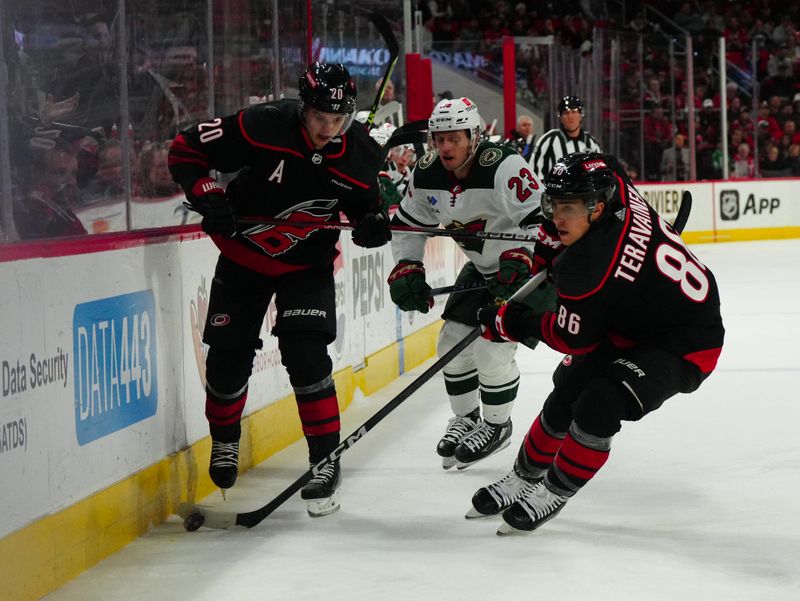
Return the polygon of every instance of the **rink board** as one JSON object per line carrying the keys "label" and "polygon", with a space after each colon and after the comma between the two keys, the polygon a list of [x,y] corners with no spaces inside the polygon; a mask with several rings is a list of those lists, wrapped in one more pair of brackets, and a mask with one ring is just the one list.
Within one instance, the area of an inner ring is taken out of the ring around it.
{"label": "rink board", "polygon": [[[2,339],[0,346],[0,487],[0,599],[36,599],[66,582],[165,519],[181,501],[200,499],[213,490],[206,471],[210,445],[203,410],[204,349],[201,339],[216,252],[209,240],[195,235],[143,243],[134,239],[87,254],[32,253],[30,258],[0,262],[0,278],[9,284],[0,288]],[[389,249],[366,250],[353,247],[346,235],[335,268],[338,337],[330,349],[343,410],[358,391],[366,396],[433,354],[442,302],[428,315],[398,312],[391,302],[385,280],[394,263]],[[693,193],[693,209],[684,237],[689,242],[800,237],[800,209],[797,205],[798,180],[641,185],[642,194],[670,221],[676,216],[683,188]],[[279,356],[276,339],[268,335],[275,318],[271,307],[262,330],[264,345],[256,357],[244,428],[242,462],[244,468],[262,461],[302,436],[294,402]],[[465,259],[449,239],[430,239],[425,257],[430,285],[450,285]]]}

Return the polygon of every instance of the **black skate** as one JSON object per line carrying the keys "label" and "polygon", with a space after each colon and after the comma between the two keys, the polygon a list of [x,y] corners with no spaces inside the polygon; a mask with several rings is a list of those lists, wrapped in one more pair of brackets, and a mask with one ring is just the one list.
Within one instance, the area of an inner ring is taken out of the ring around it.
{"label": "black skate", "polygon": [[209,475],[214,484],[221,489],[225,490],[231,488],[236,481],[238,473],[238,464],[239,442],[221,442],[212,440],[211,455],[209,469]]}
{"label": "black skate", "polygon": [[464,416],[453,416],[448,422],[447,430],[437,445],[437,454],[442,457],[442,467],[446,470],[452,468],[456,463],[455,455],[455,450],[459,443],[468,435],[478,428],[481,423],[480,412],[478,408]]}
{"label": "black skate", "polygon": [[503,522],[498,529],[497,534],[502,536],[507,534],[531,532],[557,515],[567,502],[568,497],[556,494],[550,491],[542,481],[530,490],[523,494],[521,498],[512,504],[502,515]]}
{"label": "black skate", "polygon": [[324,465],[301,490],[301,496],[307,503],[307,511],[310,517],[321,517],[334,513],[340,509],[339,498],[339,490],[341,481],[339,460]]}
{"label": "black skate", "polygon": [[509,446],[512,432],[512,424],[510,419],[501,425],[483,421],[479,427],[465,437],[455,449],[455,457],[458,469],[463,469]]}
{"label": "black skate", "polygon": [[519,476],[516,467],[499,481],[479,489],[472,497],[472,508],[465,514],[466,519],[471,519],[490,516],[501,513],[526,494],[530,492],[542,479],[541,477],[535,478],[527,478]]}

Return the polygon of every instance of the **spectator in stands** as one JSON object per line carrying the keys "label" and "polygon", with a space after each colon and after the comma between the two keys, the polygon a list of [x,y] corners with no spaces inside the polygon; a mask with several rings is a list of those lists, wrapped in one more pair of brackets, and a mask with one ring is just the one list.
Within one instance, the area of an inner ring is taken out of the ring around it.
{"label": "spectator in stands", "polygon": [[761,89],[762,98],[782,97],[788,99],[792,98],[795,94],[794,85],[795,81],[792,75],[791,65],[784,63],[780,63],[777,69],[777,75],[769,77],[763,82]]}
{"label": "spectator in stands", "polygon": [[743,142],[738,147],[733,162],[731,170],[731,179],[752,179],[755,175],[755,166],[750,147],[747,143]]}
{"label": "spectator in stands", "polygon": [[680,27],[686,30],[691,34],[700,34],[705,28],[705,24],[702,17],[694,8],[692,2],[683,2],[678,13],[673,17],[673,21]]}
{"label": "spectator in stands", "polygon": [[627,27],[636,33],[649,33],[652,29],[650,23],[646,20],[643,12],[639,11],[634,15],[633,19],[629,23]]}
{"label": "spectator in stands", "polygon": [[78,196],[77,177],[78,164],[77,159],[77,141],[71,142],[56,137],[54,147],[47,149],[33,149],[29,166],[35,177],[26,178],[30,185],[21,198],[15,198],[13,212],[16,229],[22,239],[35,239],[87,234],[86,229],[73,210]]}
{"label": "spectator in stands", "polygon": [[774,144],[770,144],[766,148],[764,153],[760,161],[760,169],[762,177],[780,177],[790,175],[790,171],[789,164],[778,146]]}
{"label": "spectator in stands", "polygon": [[98,167],[95,176],[81,192],[81,204],[86,205],[107,202],[119,201],[124,199],[125,191],[123,177],[123,167],[122,146],[119,140],[113,139],[104,143],[98,150]]}
{"label": "spectator in stands", "polygon": [[144,145],[138,155],[135,178],[138,188],[138,195],[147,198],[162,198],[174,196],[181,193],[180,187],[173,180],[168,168],[167,161],[170,141],[155,143],[149,143]]}
{"label": "spectator in stands", "polygon": [[647,87],[644,92],[643,97],[643,105],[646,110],[650,110],[655,107],[658,106],[664,107],[665,103],[661,91],[661,81],[657,76],[653,76],[648,81]]}
{"label": "spectator in stands", "polygon": [[680,133],[675,133],[673,145],[665,149],[662,154],[661,161],[660,170],[663,181],[684,181],[688,179],[690,162],[689,150],[686,146],[686,137]]}
{"label": "spectator in stands", "polygon": [[790,171],[790,174],[795,177],[800,176],[800,144],[794,144],[789,147],[787,159],[787,165]]}
{"label": "spectator in stands", "polygon": [[656,181],[661,179],[661,173],[660,169],[663,151],[672,144],[673,135],[671,123],[664,114],[664,108],[660,105],[655,105],[649,114],[645,117],[643,125],[645,142],[644,176],[646,181]]}
{"label": "spectator in stands", "polygon": [[[395,100],[395,88],[392,80],[389,79],[386,86],[382,97],[379,104],[384,105]],[[376,94],[383,82],[383,77],[376,82],[375,86],[375,90]]]}
{"label": "spectator in stands", "polygon": [[517,120],[516,126],[516,130],[511,132],[511,139],[516,141],[519,152],[528,162],[533,152],[534,144],[534,131],[532,118],[528,115],[520,115]]}

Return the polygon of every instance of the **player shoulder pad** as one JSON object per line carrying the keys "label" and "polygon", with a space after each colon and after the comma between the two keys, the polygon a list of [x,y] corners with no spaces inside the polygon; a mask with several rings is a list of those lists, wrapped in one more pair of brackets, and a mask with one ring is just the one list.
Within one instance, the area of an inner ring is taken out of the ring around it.
{"label": "player shoulder pad", "polygon": [[416,164],[416,168],[423,170],[427,169],[435,162],[438,157],[438,151],[434,150],[430,150],[423,155],[423,156]]}
{"label": "player shoulder pad", "polygon": [[612,261],[614,260],[617,240],[621,234],[621,223],[610,220],[603,223],[599,228],[594,228],[578,243],[566,248],[554,260],[555,283],[560,296],[573,299],[582,299],[593,295],[600,291],[607,282]]}
{"label": "player shoulder pad", "polygon": [[479,167],[491,167],[499,164],[505,158],[509,156],[519,156],[518,152],[510,147],[505,145],[501,145],[490,142],[483,142],[478,147],[476,153]]}
{"label": "player shoulder pad", "polygon": [[296,131],[299,124],[299,117],[297,111],[297,102],[290,100],[282,100],[275,102],[258,104],[245,109],[241,112],[240,125],[245,136],[260,143],[267,143],[287,145],[291,132]]}

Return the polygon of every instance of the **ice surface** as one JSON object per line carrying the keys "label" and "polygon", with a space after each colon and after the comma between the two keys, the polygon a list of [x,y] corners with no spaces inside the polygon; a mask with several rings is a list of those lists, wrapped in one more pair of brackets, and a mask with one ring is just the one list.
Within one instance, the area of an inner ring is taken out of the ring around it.
{"label": "ice surface", "polygon": [[[466,471],[443,471],[434,449],[450,415],[440,375],[428,383],[343,456],[342,511],[326,518],[310,519],[298,494],[253,530],[185,532],[177,516],[47,597],[48,601],[111,601],[135,599],[233,601],[304,600],[493,600],[542,599],[608,601],[612,600],[793,601],[800,599],[800,393],[800,357],[797,351],[800,328],[800,240],[694,245],[693,250],[715,272],[720,286],[727,337],[718,369],[695,394],[677,396],[639,423],[627,423],[614,440],[610,461],[555,519],[528,536],[496,537],[499,518],[465,521],[472,492],[507,472],[523,436],[551,387],[550,376],[560,357],[546,348],[518,353],[523,382],[513,416],[515,431],[511,447]],[[228,495],[227,505],[244,511],[261,507],[305,470],[305,444],[299,442],[244,475]],[[343,418],[343,432],[349,434],[421,372],[421,367],[372,397],[358,399]],[[223,504],[217,492],[205,502]]]}

